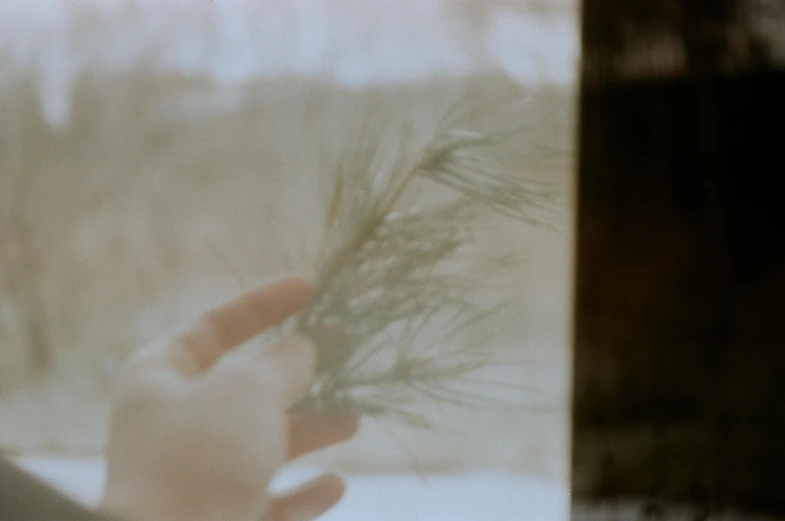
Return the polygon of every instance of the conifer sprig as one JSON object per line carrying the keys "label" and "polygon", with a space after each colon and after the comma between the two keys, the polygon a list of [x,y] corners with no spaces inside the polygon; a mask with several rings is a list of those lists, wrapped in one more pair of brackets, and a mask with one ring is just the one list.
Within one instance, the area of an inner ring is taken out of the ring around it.
{"label": "conifer sprig", "polygon": [[[524,179],[519,166],[495,160],[492,149],[506,146],[527,127],[523,123],[488,133],[472,126],[473,117],[497,110],[496,114],[515,117],[516,103],[500,106],[484,104],[470,108],[459,102],[438,124],[431,140],[414,152],[408,148],[406,131],[391,138],[382,127],[371,124],[362,129],[360,143],[344,152],[332,174],[333,190],[325,212],[326,231],[316,259],[317,296],[312,305],[286,325],[311,337],[317,346],[319,363],[316,381],[298,409],[322,407],[346,408],[420,427],[431,427],[430,420],[409,407],[425,399],[441,405],[492,406],[486,397],[465,391],[465,384],[481,382],[472,374],[492,364],[493,355],[480,347],[463,345],[459,335],[496,311],[478,305],[473,295],[487,286],[489,279],[505,269],[519,265],[515,255],[480,255],[475,244],[483,217],[497,213],[528,224],[552,226],[558,216],[557,192],[548,184]],[[420,183],[437,183],[455,195],[447,201],[420,207],[401,208],[402,195]]]}

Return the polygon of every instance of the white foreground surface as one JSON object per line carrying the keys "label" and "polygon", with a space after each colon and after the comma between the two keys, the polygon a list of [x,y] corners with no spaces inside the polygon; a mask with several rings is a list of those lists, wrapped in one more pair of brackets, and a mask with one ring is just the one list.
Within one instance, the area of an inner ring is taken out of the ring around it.
{"label": "white foreground surface", "polygon": [[[569,498],[566,487],[521,474],[486,471],[451,474],[430,474],[423,476],[412,474],[346,474],[347,490],[343,500],[334,510],[322,517],[320,521],[366,521],[370,519],[378,521],[566,521],[569,516]],[[78,459],[51,457],[30,457],[16,460],[21,466],[77,500],[89,505],[95,505],[101,497],[105,467],[101,459]],[[287,487],[308,479],[319,471],[313,468],[295,467],[283,471],[274,484],[273,489]]]}

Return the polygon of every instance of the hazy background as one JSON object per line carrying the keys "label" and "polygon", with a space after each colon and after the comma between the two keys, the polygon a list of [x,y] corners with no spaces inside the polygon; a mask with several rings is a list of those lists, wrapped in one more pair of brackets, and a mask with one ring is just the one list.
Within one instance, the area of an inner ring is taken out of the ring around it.
{"label": "hazy background", "polygon": [[[0,0],[0,389],[0,446],[24,453],[99,454],[103,446],[108,409],[107,390],[114,370],[127,354],[176,321],[192,316],[259,279],[294,270],[309,270],[308,256],[321,232],[319,188],[330,159],[320,156],[325,140],[337,148],[351,145],[352,127],[368,114],[396,120],[413,117],[424,136],[444,110],[471,85],[485,84],[490,96],[513,80],[531,95],[529,140],[520,167],[532,175],[560,183],[566,202],[571,200],[575,80],[579,52],[575,5],[566,1],[337,1],[291,2],[110,0],[17,2]],[[525,305],[475,333],[480,341],[495,344],[505,357],[530,360],[529,367],[500,370],[493,376],[541,388],[526,399],[550,412],[522,415],[484,411],[452,411],[441,420],[462,434],[415,432],[366,423],[356,441],[315,456],[314,460],[354,470],[446,470],[482,468],[516,470],[561,480],[567,477],[572,216],[567,203],[559,232],[501,222],[488,238],[499,247],[519,243],[528,254],[527,263],[506,289],[522,294]]]}

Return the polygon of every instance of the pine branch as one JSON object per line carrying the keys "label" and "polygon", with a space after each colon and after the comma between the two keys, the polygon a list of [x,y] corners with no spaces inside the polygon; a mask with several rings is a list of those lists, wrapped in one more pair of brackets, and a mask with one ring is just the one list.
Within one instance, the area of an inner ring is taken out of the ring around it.
{"label": "pine branch", "polygon": [[[492,364],[492,357],[483,350],[458,346],[458,335],[494,314],[497,308],[482,309],[474,301],[473,294],[486,286],[490,277],[520,265],[516,256],[481,256],[471,251],[480,232],[478,225],[487,215],[502,214],[524,223],[551,226],[559,208],[555,189],[544,184],[521,178],[516,169],[493,158],[492,148],[508,144],[526,128],[522,125],[487,133],[472,127],[472,119],[497,109],[499,114],[514,114],[515,103],[499,107],[491,103],[470,107],[458,104],[438,123],[433,139],[416,153],[406,149],[402,135],[391,151],[384,148],[385,129],[372,122],[364,128],[358,146],[345,150],[333,173],[333,192],[325,213],[326,230],[317,255],[317,296],[312,306],[286,325],[310,336],[319,350],[318,376],[308,396],[295,408],[299,410],[324,407],[345,408],[427,429],[432,423],[406,407],[425,399],[444,405],[489,407],[490,402],[481,396],[448,386],[480,382],[471,374]],[[455,195],[451,201],[422,208],[399,208],[404,194],[420,181],[436,182]]]}

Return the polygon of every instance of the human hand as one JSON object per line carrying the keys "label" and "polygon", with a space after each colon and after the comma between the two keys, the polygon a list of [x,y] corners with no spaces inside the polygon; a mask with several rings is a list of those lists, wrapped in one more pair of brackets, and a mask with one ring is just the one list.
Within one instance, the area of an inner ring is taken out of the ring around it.
{"label": "human hand", "polygon": [[295,335],[266,352],[245,358],[223,356],[233,348],[287,318],[312,297],[312,286],[304,280],[291,278],[256,289],[208,313],[187,328],[135,352],[117,378],[107,451],[107,484],[102,509],[130,521],[258,521],[267,514],[275,521],[303,521],[315,518],[333,506],[342,496],[344,485],[339,477],[328,473],[291,492],[271,497],[267,491],[274,474],[286,461],[354,436],[358,426],[357,415],[318,413],[295,415],[286,411],[305,394],[314,376],[315,352],[308,339]]}

